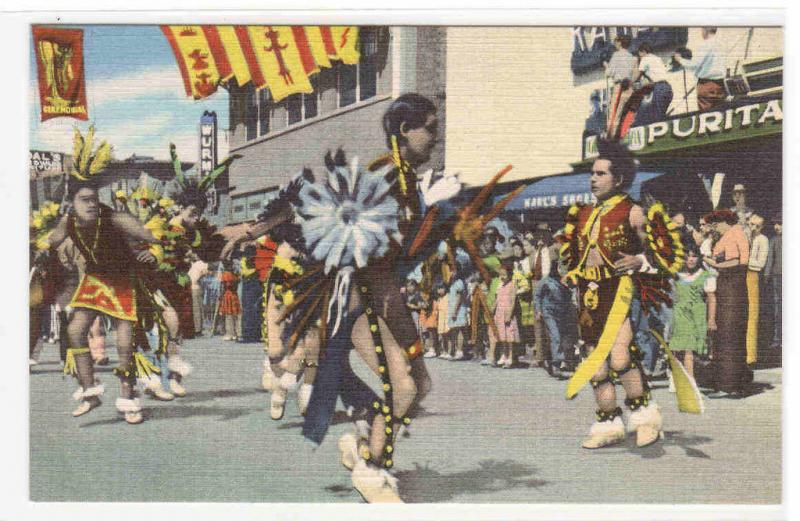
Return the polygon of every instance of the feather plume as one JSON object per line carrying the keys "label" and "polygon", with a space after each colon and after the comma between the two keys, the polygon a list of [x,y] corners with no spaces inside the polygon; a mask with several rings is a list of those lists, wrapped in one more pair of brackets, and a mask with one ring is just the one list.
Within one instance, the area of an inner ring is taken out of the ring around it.
{"label": "feather plume", "polygon": [[199,185],[201,189],[206,189],[213,184],[217,177],[226,171],[234,160],[241,158],[243,156],[236,154],[234,154],[224,159],[211,173],[210,173],[201,180]]}
{"label": "feather plume", "polygon": [[171,158],[175,176],[177,182],[181,188],[185,187],[186,183],[180,161],[177,155],[176,148],[174,144],[170,143],[170,156]]}
{"label": "feather plume", "polygon": [[110,144],[104,141],[103,141],[95,153],[91,158],[91,163],[89,164],[88,171],[89,176],[92,176],[103,170],[111,161],[112,148]]}
{"label": "feather plume", "polygon": [[78,128],[74,126],[73,141],[73,152],[72,156],[73,160],[73,164],[76,170],[78,163],[83,147],[83,139]]}
{"label": "feather plume", "polygon": [[91,151],[92,153],[93,141],[95,130],[94,126],[90,126],[85,138],[81,152],[79,157],[78,170],[85,176],[89,162]]}

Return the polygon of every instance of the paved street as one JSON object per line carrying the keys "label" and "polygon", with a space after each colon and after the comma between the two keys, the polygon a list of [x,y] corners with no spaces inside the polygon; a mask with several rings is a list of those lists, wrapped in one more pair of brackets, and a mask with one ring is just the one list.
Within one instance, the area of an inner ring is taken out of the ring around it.
{"label": "paved street", "polygon": [[[755,394],[740,400],[708,399],[705,416],[680,414],[664,382],[656,382],[655,397],[664,414],[666,440],[639,450],[631,437],[625,444],[592,452],[581,449],[579,444],[593,419],[594,406],[589,386],[571,403],[563,398],[565,383],[550,379],[543,370],[489,368],[472,362],[434,360],[427,362],[435,386],[406,437],[398,445],[395,469],[406,502],[537,503],[584,502],[731,503],[779,503],[781,491],[781,369],[756,371]],[[196,370],[185,381],[190,394],[167,404],[144,398],[148,418],[142,425],[128,426],[113,407],[119,389],[109,368],[101,368],[100,377],[107,388],[103,406],[78,419],[70,417],[75,382],[62,376],[56,347],[47,343],[31,375],[31,500],[49,501],[361,502],[360,496],[352,490],[348,472],[339,464],[336,439],[351,427],[343,413],[338,413],[325,441],[318,449],[301,437],[302,418],[291,394],[284,419],[276,423],[267,416],[269,394],[259,389],[263,352],[260,345],[223,342],[218,338],[186,341],[183,354]]]}

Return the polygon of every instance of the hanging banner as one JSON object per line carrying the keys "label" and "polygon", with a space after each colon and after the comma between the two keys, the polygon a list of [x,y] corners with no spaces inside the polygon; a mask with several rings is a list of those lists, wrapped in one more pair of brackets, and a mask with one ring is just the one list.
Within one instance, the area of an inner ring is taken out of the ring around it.
{"label": "hanging banner", "polygon": [[310,76],[332,65],[331,60],[339,60],[346,64],[357,64],[360,59],[358,26],[180,26],[161,26],[161,30],[170,44],[183,78],[186,94],[196,99],[202,99],[216,92],[219,84],[235,79],[239,87],[251,82],[257,90],[269,88],[273,100],[278,101],[292,94],[313,92]]}
{"label": "hanging banner", "polygon": [[83,55],[83,31],[78,29],[47,28],[34,26],[32,29],[34,46],[37,64],[37,71],[42,121],[57,117],[71,117],[81,120],[88,120]]}

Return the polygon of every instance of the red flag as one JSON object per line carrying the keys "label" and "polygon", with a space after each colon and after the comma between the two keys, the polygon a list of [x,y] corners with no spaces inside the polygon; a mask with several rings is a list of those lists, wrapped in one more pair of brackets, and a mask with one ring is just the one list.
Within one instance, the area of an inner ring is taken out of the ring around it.
{"label": "red flag", "polygon": [[78,29],[49,28],[34,26],[32,30],[34,47],[37,61],[37,69],[42,121],[57,117],[73,117],[80,120],[88,120],[83,55],[83,31]]}

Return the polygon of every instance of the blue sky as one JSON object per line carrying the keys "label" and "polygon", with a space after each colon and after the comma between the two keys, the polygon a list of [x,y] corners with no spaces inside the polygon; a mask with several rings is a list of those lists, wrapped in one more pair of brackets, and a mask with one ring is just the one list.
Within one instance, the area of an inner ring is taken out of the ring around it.
{"label": "blue sky", "polygon": [[[77,125],[83,133],[91,123],[95,125],[98,138],[108,140],[114,147],[116,159],[124,159],[134,153],[164,159],[169,158],[168,146],[171,141],[176,144],[180,158],[187,161],[196,161],[198,153],[198,123],[204,110],[217,111],[220,130],[228,127],[228,97],[224,88],[205,100],[196,101],[186,96],[178,67],[168,42],[157,25],[88,25],[83,26],[63,26],[84,29],[84,58],[89,121],[85,122],[70,118],[61,117],[41,122],[35,56],[32,43],[29,47],[30,93],[29,97],[30,131],[30,148],[70,153],[72,144],[72,128]],[[223,132],[220,132],[220,157],[225,157],[227,151]]]}

